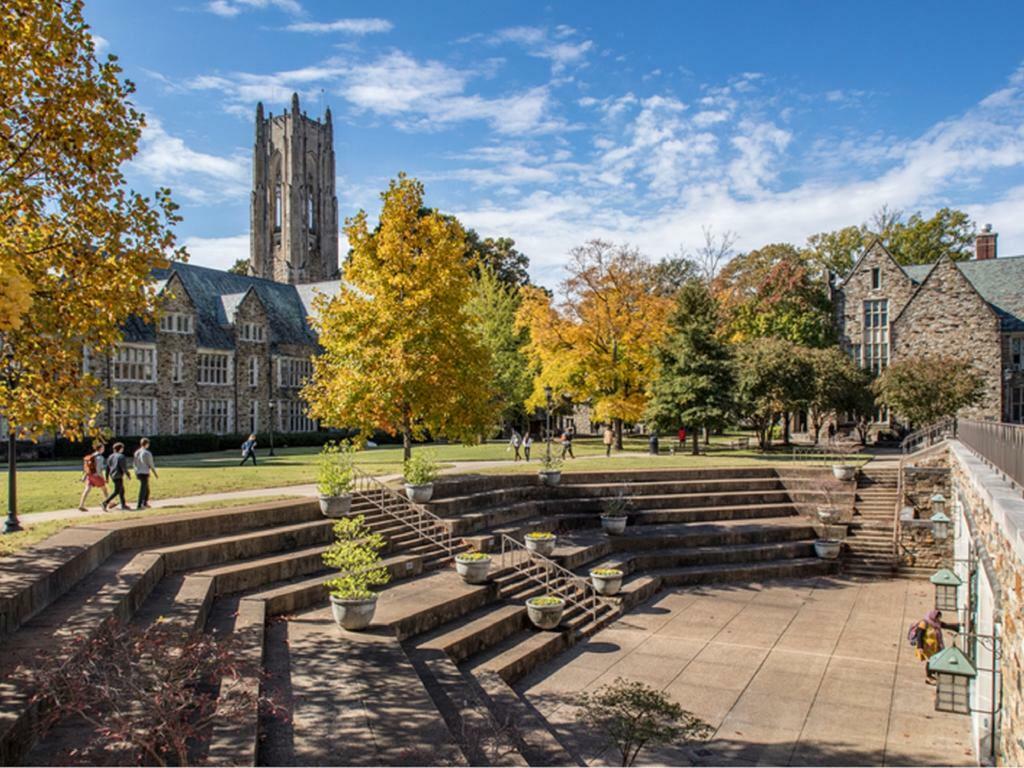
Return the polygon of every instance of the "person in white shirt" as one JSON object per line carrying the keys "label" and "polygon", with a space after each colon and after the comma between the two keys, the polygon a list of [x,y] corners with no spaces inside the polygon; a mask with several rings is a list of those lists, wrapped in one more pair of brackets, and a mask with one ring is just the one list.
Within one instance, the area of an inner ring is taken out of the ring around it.
{"label": "person in white shirt", "polygon": [[139,447],[133,456],[133,465],[136,476],[139,482],[139,491],[137,509],[144,509],[149,508],[149,485],[150,473],[155,479],[158,475],[154,463],[152,454],[149,449],[150,441],[146,438],[141,438]]}

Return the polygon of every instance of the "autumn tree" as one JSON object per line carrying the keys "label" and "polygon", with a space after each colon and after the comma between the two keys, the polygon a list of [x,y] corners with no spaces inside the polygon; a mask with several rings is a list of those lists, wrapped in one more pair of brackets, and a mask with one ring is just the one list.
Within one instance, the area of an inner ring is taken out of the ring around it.
{"label": "autumn tree", "polygon": [[313,359],[315,373],[303,392],[312,416],[328,426],[358,428],[364,441],[375,429],[402,435],[405,459],[410,458],[412,442],[433,434],[470,442],[493,423],[495,413],[490,356],[474,329],[466,307],[472,291],[471,265],[466,263],[464,233],[458,222],[435,211],[422,216],[423,185],[401,173],[383,194],[379,225],[371,232],[365,210],[346,220],[345,232],[351,247],[342,283],[336,296],[319,295],[315,301],[313,323],[324,351]]}
{"label": "autumn tree", "polygon": [[924,427],[946,418],[954,416],[962,409],[978,404],[984,396],[984,382],[969,361],[949,355],[930,355],[903,359],[891,364],[878,376],[872,387],[879,401],[916,428]]}
{"label": "autumn tree", "polygon": [[750,339],[737,346],[735,358],[735,388],[738,413],[754,427],[762,450],[770,448],[773,428],[783,415],[806,408],[813,394],[813,370],[799,346],[783,339],[765,337]]}
{"label": "autumn tree", "polygon": [[724,426],[731,414],[733,378],[728,346],[717,337],[717,305],[706,284],[698,280],[691,280],[683,285],[679,292],[674,310],[669,320],[669,334],[657,349],[659,373],[652,386],[647,415],[660,429],[673,430],[684,424],[692,428],[693,454],[699,454],[699,433],[701,428],[710,430]]}
{"label": "autumn tree", "polygon": [[131,316],[152,321],[157,299],[150,271],[178,255],[171,226],[179,220],[168,190],[162,189],[151,199],[128,189],[121,169],[136,153],[145,118],[129,101],[135,86],[123,78],[115,56],[99,60],[79,0],[9,0],[0,5],[0,346],[4,360],[0,380],[0,412],[22,437],[35,437],[51,428],[75,440],[91,430],[104,399],[100,381],[82,370],[84,353],[108,353],[121,337],[122,324]]}
{"label": "autumn tree", "polygon": [[666,330],[665,322],[673,301],[657,291],[653,266],[634,248],[594,240],[571,250],[567,277],[560,286],[560,300],[555,300],[540,288],[526,287],[518,318],[519,326],[529,330],[530,340],[526,351],[538,371],[527,407],[540,407],[545,403],[544,386],[550,386],[558,392],[570,393],[576,402],[591,400],[596,420],[614,423],[617,445],[621,450],[622,422],[642,419],[647,402],[647,389],[656,372],[654,349]]}
{"label": "autumn tree", "polygon": [[853,363],[850,358],[836,347],[820,349],[803,349],[802,353],[811,367],[813,377],[810,397],[808,401],[808,414],[815,444],[819,440],[820,431],[829,416],[848,412],[856,418],[863,410],[864,398],[872,399],[869,390],[870,374]]}
{"label": "autumn tree", "polygon": [[769,245],[736,257],[723,268],[713,283],[732,341],[761,337],[776,337],[807,346],[825,346],[832,341],[832,315],[825,273],[811,261],[808,253],[786,243]]}
{"label": "autumn tree", "polygon": [[516,325],[516,317],[521,301],[520,290],[502,279],[489,267],[483,266],[474,282],[467,308],[474,330],[490,354],[492,362],[491,389],[498,404],[502,424],[514,423],[525,415],[523,404],[531,393],[533,373],[525,352],[528,335],[525,329]]}
{"label": "autumn tree", "polygon": [[477,274],[484,269],[489,269],[499,281],[516,289],[529,283],[529,258],[515,247],[515,242],[511,237],[481,238],[474,229],[466,229],[466,249],[467,255]]}

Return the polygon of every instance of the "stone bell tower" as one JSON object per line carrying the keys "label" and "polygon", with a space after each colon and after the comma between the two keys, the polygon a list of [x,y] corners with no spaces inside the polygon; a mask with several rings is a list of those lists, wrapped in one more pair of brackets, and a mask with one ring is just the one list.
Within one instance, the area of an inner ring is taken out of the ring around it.
{"label": "stone bell tower", "polygon": [[331,111],[327,110],[323,121],[311,119],[300,111],[298,94],[293,94],[290,110],[278,116],[268,113],[265,118],[262,103],[257,104],[253,164],[253,187],[251,203],[250,274],[279,282],[295,284],[332,279],[338,275],[338,214],[335,190],[335,165]]}

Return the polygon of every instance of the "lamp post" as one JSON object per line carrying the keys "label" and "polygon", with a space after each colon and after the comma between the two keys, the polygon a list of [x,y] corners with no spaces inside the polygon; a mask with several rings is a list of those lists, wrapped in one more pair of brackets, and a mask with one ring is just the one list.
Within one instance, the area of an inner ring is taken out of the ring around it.
{"label": "lamp post", "polygon": [[[17,477],[16,430],[8,421],[8,496],[7,513],[3,528],[3,534],[15,533],[22,530],[17,514]],[[18,364],[15,360],[9,340],[5,338],[4,347],[4,373],[8,389],[12,390],[16,387],[19,376]]]}
{"label": "lamp post", "polygon": [[268,404],[270,415],[269,431],[270,441],[269,456],[275,456],[274,443],[274,431],[275,423],[274,419],[275,409],[275,402],[272,398]]}
{"label": "lamp post", "polygon": [[549,464],[551,460],[551,423],[552,401],[552,395],[553,391],[551,386],[545,386],[544,389],[546,401],[546,457]]}

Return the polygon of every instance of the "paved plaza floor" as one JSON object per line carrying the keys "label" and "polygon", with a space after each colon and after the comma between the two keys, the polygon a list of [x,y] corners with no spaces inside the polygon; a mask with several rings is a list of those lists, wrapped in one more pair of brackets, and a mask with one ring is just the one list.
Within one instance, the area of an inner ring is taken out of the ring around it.
{"label": "paved plaza floor", "polygon": [[923,664],[915,659],[906,639],[908,626],[930,610],[934,589],[927,581],[895,580],[864,582],[831,578],[752,585],[695,587],[666,592],[553,662],[534,671],[517,686],[555,728],[564,743],[590,764],[617,764],[617,755],[603,749],[598,738],[579,723],[572,699],[577,691],[594,689],[621,677],[654,685],[716,729],[711,740],[693,747],[677,746],[642,753],[637,764],[764,765],[974,765],[968,717],[934,711],[934,687],[925,684]]}

